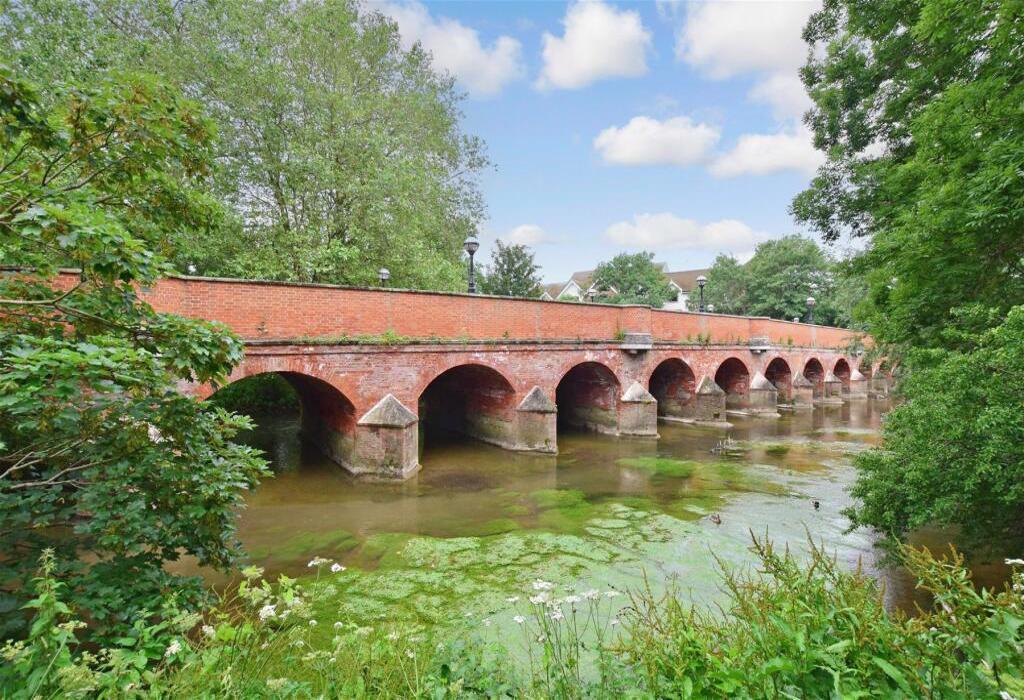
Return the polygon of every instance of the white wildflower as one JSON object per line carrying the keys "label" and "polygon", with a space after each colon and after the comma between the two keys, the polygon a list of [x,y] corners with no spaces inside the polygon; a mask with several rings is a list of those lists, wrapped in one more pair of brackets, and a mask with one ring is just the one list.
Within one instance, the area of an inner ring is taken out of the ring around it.
{"label": "white wildflower", "polygon": [[307,567],[310,568],[319,567],[328,564],[332,562],[332,560],[318,556],[311,560],[307,563]]}
{"label": "white wildflower", "polygon": [[491,621],[489,618],[485,618],[481,621],[485,627],[489,627],[491,625]]}
{"label": "white wildflower", "polygon": [[525,621],[525,617],[521,615],[517,615],[512,618],[515,623],[520,625],[524,623]]}
{"label": "white wildflower", "polygon": [[414,659],[416,655],[414,651],[410,649],[406,649],[406,656],[411,659]]}
{"label": "white wildflower", "polygon": [[392,632],[388,634],[388,639],[393,641],[399,639],[400,636],[398,632],[394,631],[392,631]]}
{"label": "white wildflower", "polygon": [[345,571],[347,568],[337,563],[331,564],[330,571],[333,573],[339,573]]}
{"label": "white wildflower", "polygon": [[165,657],[169,657],[179,653],[182,647],[179,640],[174,640],[167,648],[165,652]]}
{"label": "white wildflower", "polygon": [[208,624],[202,626],[202,632],[205,636],[210,637],[215,637],[216,631],[214,627]]}
{"label": "white wildflower", "polygon": [[528,597],[529,602],[534,605],[539,605],[543,604],[548,601],[548,597],[546,593],[542,593],[535,596]]}
{"label": "white wildflower", "polygon": [[333,623],[333,625],[334,629],[339,630],[345,625],[340,621],[337,621]]}
{"label": "white wildflower", "polygon": [[600,592],[595,589],[591,589],[582,594],[584,599],[591,600],[597,599],[600,596]]}
{"label": "white wildflower", "polygon": [[276,605],[267,604],[261,608],[258,614],[261,621],[271,618],[276,616]]}
{"label": "white wildflower", "polygon": [[512,596],[505,599],[507,603],[512,604],[518,602],[519,598],[519,596]]}
{"label": "white wildflower", "polygon": [[576,595],[571,595],[563,598],[563,603],[567,604],[574,605],[578,603],[582,600],[580,596]]}
{"label": "white wildflower", "polygon": [[619,623],[619,619],[617,618],[612,618],[610,622],[610,623],[612,626],[620,624]]}
{"label": "white wildflower", "polygon": [[1005,564],[1009,566],[1024,566],[1024,559],[1016,558],[1009,558],[1005,560]]}
{"label": "white wildflower", "polygon": [[537,579],[532,584],[533,590],[541,591],[550,590],[554,588],[554,584],[553,583]]}
{"label": "white wildflower", "polygon": [[604,593],[605,597],[610,599],[618,596],[621,595],[619,591],[613,590],[609,590]]}
{"label": "white wildflower", "polygon": [[318,624],[316,619],[310,619],[308,623],[310,627],[314,627]]}
{"label": "white wildflower", "polygon": [[549,614],[549,618],[555,621],[563,620],[563,615],[560,609],[553,609]]}

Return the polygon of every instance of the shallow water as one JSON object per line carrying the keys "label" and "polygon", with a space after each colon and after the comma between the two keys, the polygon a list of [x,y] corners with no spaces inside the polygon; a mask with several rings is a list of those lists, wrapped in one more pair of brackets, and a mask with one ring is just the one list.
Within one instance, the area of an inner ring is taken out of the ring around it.
{"label": "shallow water", "polygon": [[[238,530],[251,562],[271,574],[308,575],[307,562],[314,556],[329,557],[349,567],[337,580],[337,597],[320,603],[328,619],[399,621],[429,626],[467,617],[502,620],[518,609],[505,599],[530,593],[530,582],[540,577],[570,589],[629,590],[648,582],[654,589],[677,588],[703,604],[720,599],[718,562],[730,566],[750,564],[750,532],[803,551],[810,535],[851,568],[859,565],[884,582],[887,605],[911,610],[916,594],[904,571],[882,567],[871,532],[846,530],[848,523],[840,511],[850,503],[846,490],[855,477],[849,456],[876,443],[884,402],[862,401],[769,419],[730,417],[731,431],[661,423],[659,439],[616,438],[589,433],[560,433],[558,457],[514,453],[459,437],[427,436],[417,476],[401,484],[358,482],[301,442],[297,419],[265,419],[250,438],[271,457],[276,473],[249,496]],[[918,541],[941,545],[943,533],[923,533]]]}

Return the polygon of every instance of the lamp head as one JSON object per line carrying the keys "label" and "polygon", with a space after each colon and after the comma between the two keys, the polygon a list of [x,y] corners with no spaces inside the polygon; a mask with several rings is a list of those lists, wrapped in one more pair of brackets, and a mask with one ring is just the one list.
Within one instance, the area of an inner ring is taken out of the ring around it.
{"label": "lamp head", "polygon": [[809,296],[806,301],[808,307],[810,308],[815,306],[816,302],[816,301],[813,296]]}
{"label": "lamp head", "polygon": [[707,277],[703,275],[699,275],[696,280],[699,287],[702,288],[706,285],[707,281]]}
{"label": "lamp head", "polygon": [[472,256],[479,248],[479,243],[475,235],[471,235],[465,239],[464,244],[464,249],[468,254]]}
{"label": "lamp head", "polygon": [[390,277],[390,271],[386,268],[380,268],[379,273],[379,277],[382,282],[387,281]]}

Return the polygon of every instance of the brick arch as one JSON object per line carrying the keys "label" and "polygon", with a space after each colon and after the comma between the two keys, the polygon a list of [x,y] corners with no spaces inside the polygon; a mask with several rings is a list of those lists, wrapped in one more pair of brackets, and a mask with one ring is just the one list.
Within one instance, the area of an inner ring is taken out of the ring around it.
{"label": "brick arch", "polygon": [[619,398],[622,392],[621,384],[614,371],[604,364],[596,361],[586,361],[575,364],[563,373],[556,386],[555,394],[559,427],[564,426],[613,434],[618,432]]}
{"label": "brick arch", "polygon": [[714,375],[714,380],[726,393],[726,404],[728,408],[741,408],[749,405],[749,389],[751,377],[750,370],[746,364],[735,356],[727,358],[720,363]]}
{"label": "brick arch", "polygon": [[463,363],[448,368],[433,377],[418,394],[418,415],[425,432],[459,434],[501,446],[512,446],[517,442],[514,429],[516,392],[513,386],[501,372],[487,365],[475,363]]}
{"label": "brick arch", "polygon": [[[314,375],[292,370],[259,369],[251,365],[247,369],[234,373],[226,387],[253,377],[268,374],[277,374],[287,381],[298,395],[301,409],[302,435],[328,457],[341,464],[348,464],[352,454],[357,417],[355,405],[342,390],[330,381]],[[216,393],[212,391],[203,398],[208,398]]]}
{"label": "brick arch", "polygon": [[835,376],[839,379],[843,386],[843,391],[848,391],[850,386],[851,372],[851,367],[848,361],[845,358],[841,357],[836,360],[832,371]]}
{"label": "brick arch", "polygon": [[788,361],[780,355],[771,359],[767,364],[764,372],[766,379],[776,387],[780,401],[790,401],[792,398],[792,369]]}
{"label": "brick arch", "polygon": [[649,392],[656,398],[658,415],[682,418],[692,417],[695,412],[696,375],[690,365],[680,358],[671,357],[661,361],[653,370],[648,379]]}
{"label": "brick arch", "polygon": [[818,358],[814,357],[809,357],[805,363],[802,372],[805,378],[813,384],[814,388],[814,398],[820,398],[824,393],[824,383],[825,373],[824,366]]}

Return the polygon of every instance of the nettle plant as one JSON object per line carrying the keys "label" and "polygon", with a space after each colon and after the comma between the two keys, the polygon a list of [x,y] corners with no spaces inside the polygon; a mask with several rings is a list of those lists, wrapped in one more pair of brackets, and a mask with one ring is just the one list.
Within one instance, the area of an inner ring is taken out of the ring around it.
{"label": "nettle plant", "polygon": [[[186,381],[219,383],[242,357],[242,343],[221,326],[155,312],[138,293],[171,270],[161,255],[199,228],[218,226],[219,213],[202,192],[211,157],[209,124],[176,91],[146,77],[128,75],[101,79],[91,88],[54,88],[45,96],[0,65],[0,260],[18,266],[0,273],[0,553],[0,633],[23,634],[25,617],[19,607],[29,598],[28,585],[42,551],[53,550],[52,573],[66,584],[66,598],[82,613],[96,637],[122,631],[142,610],[157,611],[172,591],[184,606],[201,596],[199,582],[169,575],[163,565],[187,553],[206,565],[226,567],[235,559],[234,522],[242,493],[267,472],[260,454],[231,440],[249,421],[181,394],[179,384]],[[81,269],[77,279],[59,273],[62,265]]]}

